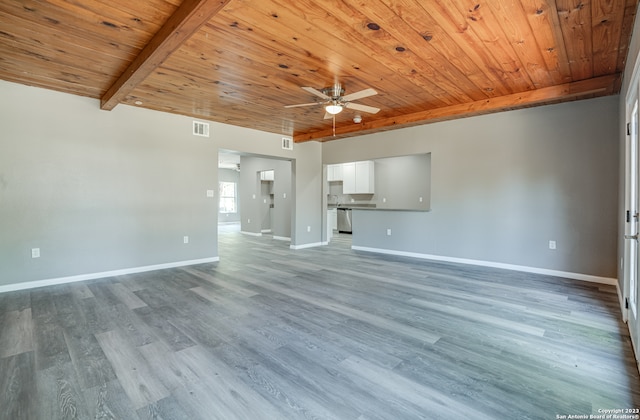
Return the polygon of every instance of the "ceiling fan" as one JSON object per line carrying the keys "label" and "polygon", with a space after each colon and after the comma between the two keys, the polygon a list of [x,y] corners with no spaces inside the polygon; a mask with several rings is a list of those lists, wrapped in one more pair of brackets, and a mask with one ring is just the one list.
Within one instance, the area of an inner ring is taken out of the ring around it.
{"label": "ceiling fan", "polygon": [[324,102],[316,102],[292,105],[286,105],[285,108],[289,108],[319,105],[324,105],[325,111],[325,119],[332,118],[346,108],[373,114],[380,112],[379,108],[351,102],[351,101],[371,96],[376,95],[377,91],[371,88],[366,89],[346,95],[344,95],[344,90],[340,84],[337,83],[330,87],[320,90],[310,87],[302,87],[302,89],[322,99]]}

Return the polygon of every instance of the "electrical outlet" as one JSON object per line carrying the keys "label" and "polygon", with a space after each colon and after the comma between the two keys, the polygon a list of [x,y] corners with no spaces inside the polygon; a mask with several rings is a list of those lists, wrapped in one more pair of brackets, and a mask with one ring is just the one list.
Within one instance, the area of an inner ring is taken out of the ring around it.
{"label": "electrical outlet", "polygon": [[423,197],[419,197],[419,202],[422,203],[423,201]]}
{"label": "electrical outlet", "polygon": [[214,190],[208,190],[206,191],[206,195],[209,199],[210,198],[214,197]]}
{"label": "electrical outlet", "polygon": [[383,198],[382,201],[384,203],[386,203],[386,198]]}
{"label": "electrical outlet", "polygon": [[283,199],[286,199],[287,198],[287,194],[285,193],[283,193]]}
{"label": "electrical outlet", "polygon": [[251,223],[251,219],[247,219],[247,223],[250,224]]}
{"label": "electrical outlet", "polygon": [[391,236],[391,230],[389,227],[386,232],[387,236]]}
{"label": "electrical outlet", "polygon": [[31,251],[31,257],[34,258],[39,258],[40,256],[40,248],[32,248]]}
{"label": "electrical outlet", "polygon": [[189,242],[189,236],[183,236],[183,242],[184,244],[188,244]]}
{"label": "electrical outlet", "polygon": [[552,240],[550,240],[549,243],[549,249],[554,250],[555,250],[557,246],[556,241]]}
{"label": "electrical outlet", "polygon": [[307,232],[311,232],[311,226],[307,226]]}
{"label": "electrical outlet", "polygon": [[252,199],[256,199],[256,195],[254,194],[252,194]]}

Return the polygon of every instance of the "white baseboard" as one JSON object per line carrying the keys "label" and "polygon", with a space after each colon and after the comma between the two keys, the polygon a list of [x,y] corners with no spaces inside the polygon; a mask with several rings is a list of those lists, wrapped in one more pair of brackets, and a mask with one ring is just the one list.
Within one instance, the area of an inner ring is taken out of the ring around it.
{"label": "white baseboard", "polygon": [[473,265],[504,269],[539,274],[561,277],[610,285],[618,285],[617,279],[613,278],[602,277],[585,274],[569,272],[517,265],[494,262],[478,260],[442,256],[409,252],[356,246],[352,246],[353,250],[395,255],[402,256],[439,261]]}
{"label": "white baseboard", "polygon": [[264,233],[271,233],[271,229],[262,229],[261,232]]}
{"label": "white baseboard", "polygon": [[274,241],[275,240],[289,241],[292,239],[289,237],[273,236]]}
{"label": "white baseboard", "polygon": [[321,246],[324,244],[322,242],[318,242],[316,243],[312,243],[300,245],[290,245],[290,249],[297,250],[302,249],[316,247]]}
{"label": "white baseboard", "polygon": [[241,231],[241,233],[246,235],[253,236],[262,236],[262,233],[249,232],[245,231]]}
{"label": "white baseboard", "polygon": [[206,263],[219,262],[219,257],[208,258],[160,264],[109,271],[55,278],[5,285],[0,286],[0,293],[29,289],[48,286],[83,281],[109,277],[138,273],[157,270],[193,265]]}

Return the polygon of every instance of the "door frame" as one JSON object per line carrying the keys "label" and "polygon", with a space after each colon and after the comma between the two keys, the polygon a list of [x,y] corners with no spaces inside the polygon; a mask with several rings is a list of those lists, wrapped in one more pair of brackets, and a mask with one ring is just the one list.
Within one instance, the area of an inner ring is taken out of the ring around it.
{"label": "door frame", "polygon": [[640,109],[640,72],[636,64],[625,100],[624,155],[624,172],[623,176],[624,186],[623,245],[622,275],[623,279],[622,289],[622,310],[623,320],[628,326],[636,362],[640,359],[640,315],[638,305],[638,282],[640,278],[640,243],[637,236],[640,231],[640,182]]}

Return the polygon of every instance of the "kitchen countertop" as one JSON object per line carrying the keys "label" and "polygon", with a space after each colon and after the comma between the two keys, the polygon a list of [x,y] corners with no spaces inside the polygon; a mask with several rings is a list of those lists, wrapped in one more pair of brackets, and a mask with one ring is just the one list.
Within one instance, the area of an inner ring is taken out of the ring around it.
{"label": "kitchen countertop", "polygon": [[353,210],[365,210],[386,211],[391,211],[412,212],[429,212],[432,210],[430,209],[412,209],[390,208],[381,208],[373,207],[375,208],[367,207],[352,207]]}
{"label": "kitchen countertop", "polygon": [[376,209],[376,205],[374,204],[341,204],[339,205],[328,205],[328,208],[347,209]]}
{"label": "kitchen countertop", "polygon": [[361,204],[346,205],[342,204],[341,205],[329,204],[327,209],[340,209],[363,210],[390,211],[416,212],[430,212],[432,209],[413,209],[391,208],[382,208],[378,207],[374,204],[365,205]]}

